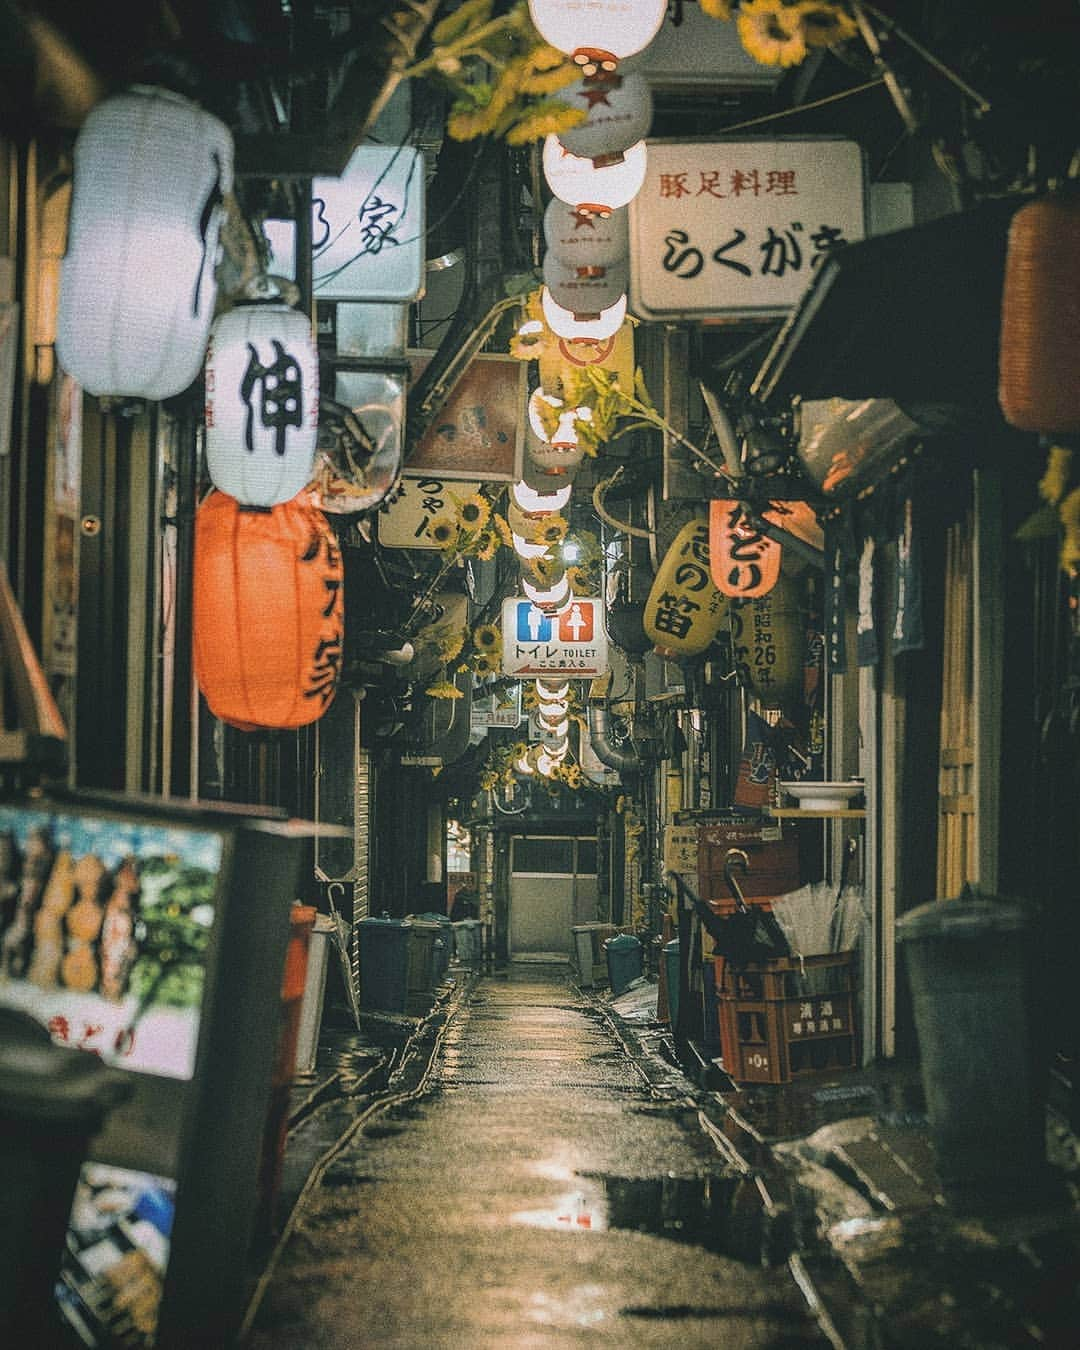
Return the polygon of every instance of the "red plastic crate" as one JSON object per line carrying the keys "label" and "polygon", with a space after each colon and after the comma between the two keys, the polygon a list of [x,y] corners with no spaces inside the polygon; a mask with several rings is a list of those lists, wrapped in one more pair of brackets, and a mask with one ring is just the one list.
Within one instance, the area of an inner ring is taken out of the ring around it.
{"label": "red plastic crate", "polygon": [[806,958],[784,958],[735,970],[723,959],[716,960],[716,981],[722,1055],[725,1069],[736,1082],[786,1083],[810,1073],[855,1068],[857,1063],[857,1036],[853,981],[853,952],[846,952]]}

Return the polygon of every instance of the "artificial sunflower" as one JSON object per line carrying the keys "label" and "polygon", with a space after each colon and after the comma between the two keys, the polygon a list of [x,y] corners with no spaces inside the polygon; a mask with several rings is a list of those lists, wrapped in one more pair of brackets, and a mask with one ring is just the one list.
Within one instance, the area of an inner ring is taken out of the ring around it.
{"label": "artificial sunflower", "polygon": [[477,651],[484,653],[494,652],[500,648],[502,643],[501,631],[496,624],[486,623],[477,626],[473,631],[472,638],[473,644]]}
{"label": "artificial sunflower", "polygon": [[475,541],[474,556],[481,561],[486,561],[493,558],[499,547],[499,537],[494,529],[484,529],[477,537]]}
{"label": "artificial sunflower", "polygon": [[451,701],[463,698],[463,692],[450,680],[445,679],[436,682],[426,688],[424,692],[427,696],[437,699]]}
{"label": "artificial sunflower", "polygon": [[538,693],[534,685],[528,685],[523,688],[522,695],[522,707],[527,712],[536,710],[540,705],[540,701]]}
{"label": "artificial sunflower", "polygon": [[504,517],[498,513],[494,513],[492,517],[492,521],[503,545],[509,548],[513,548],[513,543],[512,532],[508,523]]}
{"label": "artificial sunflower", "polygon": [[546,554],[539,557],[528,560],[528,568],[533,577],[539,582],[549,587],[557,582],[562,572],[561,564],[556,559]]}
{"label": "artificial sunflower", "polygon": [[729,21],[732,16],[732,10],[733,0],[699,0],[699,6],[702,12],[710,17],[723,21]]}
{"label": "artificial sunflower", "polygon": [[477,493],[464,498],[458,505],[457,516],[459,526],[466,531],[475,532],[482,530],[487,523],[490,515],[490,503],[481,494]]}
{"label": "artificial sunflower", "polygon": [[801,7],[787,6],[780,0],[747,0],[740,7],[737,19],[737,28],[742,45],[752,58],[762,64],[779,66],[785,68],[797,65],[806,58],[808,50],[802,19]]}
{"label": "artificial sunflower", "polygon": [[465,633],[460,630],[451,630],[444,634],[440,634],[436,639],[436,645],[440,658],[447,663],[455,659],[463,649],[465,637]]}
{"label": "artificial sunflower", "polygon": [[578,565],[572,565],[565,570],[574,595],[584,597],[594,595],[596,588],[595,583],[588,570]]}
{"label": "artificial sunflower", "polygon": [[501,669],[501,663],[496,655],[492,653],[478,653],[473,656],[471,664],[474,675],[482,677],[499,673]]}
{"label": "artificial sunflower", "polygon": [[459,531],[456,521],[445,515],[433,518],[428,527],[428,534],[432,541],[441,549],[447,549],[457,544]]}
{"label": "artificial sunflower", "polygon": [[803,33],[806,43],[810,46],[830,46],[849,40],[857,34],[858,28],[854,18],[844,9],[836,4],[822,3],[817,0],[808,0],[799,6]]}
{"label": "artificial sunflower", "polygon": [[568,522],[561,514],[550,514],[542,519],[533,531],[533,537],[536,541],[551,545],[560,544],[567,534]]}

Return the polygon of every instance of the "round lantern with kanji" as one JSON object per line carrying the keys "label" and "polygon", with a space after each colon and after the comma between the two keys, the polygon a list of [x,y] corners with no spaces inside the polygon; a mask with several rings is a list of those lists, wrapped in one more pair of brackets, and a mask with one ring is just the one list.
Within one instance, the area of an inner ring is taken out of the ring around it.
{"label": "round lantern with kanji", "polygon": [[225,124],[169,90],[138,86],[103,100],[87,115],[75,143],[73,193],[67,253],[62,266],[56,344],[61,365],[92,395],[162,399],[179,394],[195,380],[201,368],[217,295],[215,275],[224,197],[233,187],[233,140]]}
{"label": "round lantern with kanji", "polygon": [[246,505],[273,506],[292,499],[309,483],[313,475],[318,429],[319,399],[318,357],[307,317],[283,303],[240,304],[217,319],[212,329],[205,365],[206,461],[212,482]]}
{"label": "round lantern with kanji", "polygon": [[572,206],[553,196],[544,212],[543,225],[547,254],[573,268],[588,267],[608,268],[628,258],[629,250],[628,209],[624,206],[613,210],[587,203]]}
{"label": "round lantern with kanji", "polygon": [[714,584],[710,572],[708,519],[701,515],[687,522],[676,535],[655,575],[644,609],[643,623],[644,633],[660,655],[671,658],[696,656],[705,651],[717,636],[728,615],[728,601]]}
{"label": "round lantern with kanji", "polygon": [[226,493],[211,492],[196,513],[194,574],[193,651],[196,680],[211,710],[219,718],[244,729],[300,727],[318,719],[334,698],[342,661],[344,625],[344,580],[342,556],[332,531],[305,494],[272,508],[246,508]]}

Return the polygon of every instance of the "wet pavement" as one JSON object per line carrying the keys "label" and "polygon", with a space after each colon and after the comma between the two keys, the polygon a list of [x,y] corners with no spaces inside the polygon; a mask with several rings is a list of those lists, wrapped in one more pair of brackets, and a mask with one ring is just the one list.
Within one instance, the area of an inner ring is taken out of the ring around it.
{"label": "wet pavement", "polygon": [[[601,1008],[570,985],[563,970],[535,967],[503,977],[465,978],[442,1010],[420,1025],[372,1095],[330,1093],[297,1121],[286,1157],[309,1178],[288,1202],[290,1215],[253,1300],[246,1344],[252,1350],[295,1350],[436,1347],[572,1346],[600,1338],[620,1347],[680,1345],[768,1350],[829,1345],[786,1265],[762,1265],[761,1193],[755,1172],[729,1154],[702,1125],[700,1104],[679,1072],[621,1034]],[[301,1145],[304,1126],[319,1136]]]}

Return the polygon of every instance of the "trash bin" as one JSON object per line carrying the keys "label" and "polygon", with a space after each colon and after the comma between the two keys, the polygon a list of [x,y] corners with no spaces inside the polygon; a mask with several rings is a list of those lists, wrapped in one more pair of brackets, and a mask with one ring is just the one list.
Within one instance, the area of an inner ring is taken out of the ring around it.
{"label": "trash bin", "polygon": [[298,1036],[294,1076],[312,1073],[315,1068],[322,1017],[330,951],[336,924],[331,917],[320,913],[316,915],[310,937],[304,990],[300,1007]]}
{"label": "trash bin", "polygon": [[409,923],[392,918],[385,911],[382,916],[364,918],[356,925],[360,960],[360,1000],[362,1009],[405,1012],[408,994],[408,947]]}
{"label": "trash bin", "polygon": [[433,979],[434,985],[441,984],[446,975],[454,945],[454,935],[453,926],[448,915],[435,912],[424,912],[409,916],[412,920],[421,920],[438,924],[440,929],[439,937],[434,944]]}
{"label": "trash bin", "polygon": [[585,988],[591,987],[593,983],[593,960],[592,925],[578,925],[571,928],[574,959],[579,984]]}
{"label": "trash bin", "polygon": [[680,981],[680,943],[677,937],[662,945],[661,958],[664,970],[666,995],[670,1026],[673,1032],[678,1028]]}
{"label": "trash bin", "polygon": [[1021,903],[967,893],[961,899],[929,902],[904,915],[895,926],[902,945],[911,992],[930,1130],[941,1180],[949,1199],[964,1206],[994,1204],[1018,1193],[1030,1197],[1032,1188],[1044,1176],[1045,1154],[1044,1074],[1033,1012],[1033,909]]}
{"label": "trash bin", "polygon": [[635,937],[629,934],[617,934],[604,942],[604,950],[607,966],[609,983],[612,995],[617,996],[625,991],[630,984],[641,976],[643,960],[641,942]]}
{"label": "trash bin", "polygon": [[52,1044],[50,1034],[27,1014],[0,1008],[0,1193],[3,1197],[3,1219],[0,1223],[0,1345],[29,1347],[54,1344],[58,1319],[53,1296],[76,1185],[89,1143],[112,1108],[133,1092],[131,1077],[105,1068],[96,1055]]}
{"label": "trash bin", "polygon": [[412,916],[408,921],[408,940],[407,1011],[414,1015],[424,1015],[431,1009],[435,984],[436,954],[435,945],[440,939],[440,924]]}
{"label": "trash bin", "polygon": [[453,924],[456,950],[459,961],[466,965],[477,966],[481,963],[483,951],[482,932],[483,925],[479,919],[463,919]]}

